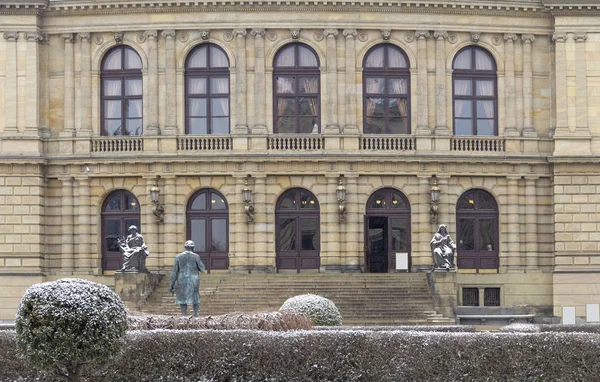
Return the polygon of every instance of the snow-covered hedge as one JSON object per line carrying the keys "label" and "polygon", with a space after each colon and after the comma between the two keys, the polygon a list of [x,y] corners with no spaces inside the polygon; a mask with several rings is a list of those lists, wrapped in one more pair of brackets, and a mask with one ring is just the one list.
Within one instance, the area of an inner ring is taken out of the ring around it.
{"label": "snow-covered hedge", "polygon": [[295,311],[303,314],[309,317],[314,325],[321,326],[338,326],[342,325],[342,317],[339,311],[333,302],[326,298],[312,294],[303,294],[287,299],[280,308],[281,311]]}
{"label": "snow-covered hedge", "polygon": [[408,331],[431,332],[475,332],[475,327],[468,325],[442,325],[420,326],[416,326],[354,326],[350,327],[336,326],[317,326],[312,329],[317,330],[348,330],[381,331]]}
{"label": "snow-covered hedge", "polygon": [[124,336],[127,326],[126,309],[120,298],[105,285],[80,279],[61,279],[61,280],[34,285],[27,290],[21,301],[16,317],[16,337],[18,350],[31,364],[44,370],[54,371],[73,380],[77,379],[83,365],[97,365],[106,362],[118,354],[125,342]]}
{"label": "snow-covered hedge", "polygon": [[[101,382],[140,381],[237,381],[304,382],[308,381],[369,382],[426,381],[523,381],[527,382],[548,381],[600,381],[600,367],[596,367],[600,346],[600,335],[585,333],[453,333],[386,331],[301,331],[279,332],[270,331],[157,330],[128,332],[127,347],[121,358],[96,370],[96,375],[89,377],[88,381]],[[25,362],[20,363],[11,351],[15,339],[0,331],[0,381],[14,381],[13,376],[19,375],[33,382],[34,372],[28,370]]]}
{"label": "snow-covered hedge", "polygon": [[572,332],[593,333],[600,334],[600,323],[588,323],[584,324],[576,324],[572,325],[558,324],[514,324],[502,327],[500,331],[507,332]]}

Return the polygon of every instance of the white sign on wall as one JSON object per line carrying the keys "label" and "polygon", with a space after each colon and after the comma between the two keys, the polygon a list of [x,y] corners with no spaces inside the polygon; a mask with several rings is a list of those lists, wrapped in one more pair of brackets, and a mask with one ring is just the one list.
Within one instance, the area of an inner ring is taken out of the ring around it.
{"label": "white sign on wall", "polygon": [[600,320],[600,308],[599,304],[587,304],[586,307],[586,321],[589,322],[599,322]]}
{"label": "white sign on wall", "polygon": [[399,271],[408,271],[408,253],[407,253],[401,252],[403,253],[395,253],[396,257],[396,270]]}
{"label": "white sign on wall", "polygon": [[575,307],[563,307],[563,319],[562,323],[565,324],[576,324]]}

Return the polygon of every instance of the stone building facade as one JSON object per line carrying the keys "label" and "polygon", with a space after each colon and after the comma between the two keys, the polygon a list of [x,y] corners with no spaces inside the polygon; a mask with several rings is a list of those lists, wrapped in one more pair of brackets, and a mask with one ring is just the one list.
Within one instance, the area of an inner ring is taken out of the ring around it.
{"label": "stone building facade", "polygon": [[[430,239],[443,222],[457,243],[456,303],[463,304],[463,288],[478,288],[482,306],[486,287],[499,291],[498,302],[504,306],[530,305],[546,316],[561,316],[562,305],[576,306],[578,316],[585,316],[585,303],[599,303],[600,275],[600,7],[572,1],[448,2],[232,1],[207,2],[76,0],[1,1],[0,7],[0,223],[0,319],[10,319],[29,284],[74,275],[114,285],[114,242],[130,223],[139,225],[151,252],[147,265],[151,271],[168,272],[185,239],[195,238],[213,272],[253,273],[276,272],[395,272],[395,252],[408,253],[408,272],[431,270]],[[160,190],[159,203],[165,215],[156,217],[150,190],[155,185]],[[437,216],[432,216],[431,188],[440,187]],[[338,185],[346,188],[344,202],[337,201]],[[243,190],[251,189],[251,203],[244,202]]]}

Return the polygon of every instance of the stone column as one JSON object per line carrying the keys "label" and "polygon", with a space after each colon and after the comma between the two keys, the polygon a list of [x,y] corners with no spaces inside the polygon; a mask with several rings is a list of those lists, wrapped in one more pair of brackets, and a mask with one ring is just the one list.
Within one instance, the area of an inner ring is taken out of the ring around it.
{"label": "stone column", "polygon": [[446,106],[446,69],[445,65],[446,63],[445,40],[448,36],[447,31],[434,31],[434,37],[436,40],[436,77],[435,75],[436,83],[436,122],[435,135],[450,135],[451,133],[447,125]]}
{"label": "stone column", "polygon": [[254,189],[253,196],[255,211],[254,220],[254,255],[252,273],[265,273],[268,271],[267,248],[268,241],[273,239],[269,237],[267,217],[266,192],[266,175],[254,175]]}
{"label": "stone column", "polygon": [[244,211],[244,205],[242,201],[242,190],[245,186],[246,175],[234,175],[235,183],[235,195],[228,200],[229,204],[229,215],[231,221],[229,225],[230,233],[230,253],[234,255],[230,257],[230,271],[237,273],[247,273],[252,265],[248,256],[248,245],[249,241],[247,216]]}
{"label": "stone column", "polygon": [[515,79],[514,56],[515,49],[514,48],[514,43],[517,38],[516,34],[504,34],[505,46],[505,102],[506,108],[505,115],[506,125],[504,135],[511,136],[517,136],[519,133],[516,127],[516,102]]}
{"label": "stone column", "polygon": [[324,33],[326,40],[327,51],[326,56],[327,87],[320,92],[323,94],[327,94],[327,114],[326,125],[322,132],[326,132],[330,134],[335,134],[339,133],[339,128],[337,120],[337,57],[336,38],[338,34],[337,29],[325,29]]}
{"label": "stone column", "polygon": [[417,38],[417,108],[417,135],[431,135],[431,131],[428,126],[428,94],[427,90],[428,86],[427,65],[427,39],[431,34],[427,31],[415,31],[415,38]]}
{"label": "stone column", "polygon": [[69,176],[67,177],[59,177],[59,180],[62,182],[61,199],[61,271],[70,274],[74,271],[74,250],[73,246],[74,240],[73,232],[74,234],[73,199],[73,178]]}
{"label": "stone column", "polygon": [[79,33],[77,36],[81,43],[81,75],[79,95],[80,115],[79,125],[77,128],[77,137],[90,137],[92,134],[92,121],[91,98],[91,60],[90,33]]}
{"label": "stone column", "polygon": [[147,101],[147,107],[143,109],[148,112],[148,116],[144,116],[146,123],[143,134],[146,135],[159,135],[158,114],[158,107],[159,103],[158,98],[158,31],[146,31],[143,34],[147,41],[148,47],[148,80]]}
{"label": "stone column", "polygon": [[90,181],[88,177],[77,178],[79,195],[77,201],[78,206],[77,233],[76,240],[78,244],[76,252],[76,268],[77,272],[84,273],[86,274],[91,272],[92,265],[91,242],[91,214]]}
{"label": "stone column", "polygon": [[536,181],[539,177],[525,176],[526,212],[526,231],[525,236],[526,250],[527,270],[536,270],[539,268],[538,249],[538,245],[537,226],[538,222],[537,209],[537,194]]}
{"label": "stone column", "polygon": [[413,205],[416,230],[413,230],[415,239],[414,241],[415,245],[412,249],[412,253],[410,255],[412,259],[412,268],[416,270],[426,270],[431,269],[432,261],[432,256],[430,251],[429,242],[431,240],[432,232],[430,220],[430,184],[431,176],[423,174],[417,176],[419,184],[418,187],[417,204]]}
{"label": "stone column", "polygon": [[321,199],[321,214],[322,220],[320,224],[322,228],[321,237],[326,240],[320,240],[324,244],[321,250],[321,269],[331,272],[340,272],[342,263],[340,256],[340,229],[341,223],[339,218],[336,191],[338,184],[338,174],[328,174],[326,177],[327,184],[326,193]]}
{"label": "stone column", "polygon": [[513,57],[515,77],[515,124],[518,135],[522,135],[524,120],[523,109],[524,111],[523,98],[523,46],[519,37],[516,34],[516,39],[514,43],[514,53]]}
{"label": "stone column", "polygon": [[591,136],[588,123],[588,113],[587,90],[588,90],[585,43],[587,39],[587,34],[584,32],[577,32],[579,33],[574,33],[573,38],[575,42],[576,72],[576,134],[588,137]]}
{"label": "stone column", "polygon": [[344,128],[344,134],[358,134],[357,113],[357,104],[356,97],[358,93],[357,91],[356,78],[356,37],[357,33],[356,29],[346,29],[342,32],[346,39],[345,42],[345,79],[346,85],[345,89],[346,97],[346,124]]}
{"label": "stone column", "polygon": [[567,81],[567,62],[566,58],[567,54],[566,47],[567,33],[555,32],[553,35],[553,40],[555,43],[555,51],[556,63],[555,67],[556,99],[556,128],[555,135],[568,135]]}
{"label": "stone column", "polygon": [[32,136],[39,136],[39,117],[40,113],[39,96],[40,89],[39,72],[39,43],[41,36],[39,32],[25,32],[25,40],[27,41],[26,62],[26,102],[25,129],[25,134]]}
{"label": "stone column", "polygon": [[345,234],[346,252],[346,272],[359,272],[364,259],[364,247],[360,247],[362,242],[364,246],[364,233],[360,231],[361,222],[364,218],[364,206],[358,205],[359,196],[358,175],[350,175],[346,174],[344,178],[346,183],[346,199],[347,217]]}
{"label": "stone column", "polygon": [[520,250],[519,214],[520,207],[519,204],[519,187],[518,183],[521,178],[518,176],[509,176],[508,179],[507,211],[508,243],[508,270],[516,270],[521,267]]}
{"label": "stone column", "polygon": [[162,132],[162,135],[177,135],[177,118],[176,113],[177,105],[176,82],[176,59],[175,40],[176,34],[175,30],[165,30],[161,32],[161,36],[165,39],[165,66],[166,98],[166,114],[165,126]]}
{"label": "stone column", "polygon": [[532,56],[532,44],[535,39],[534,34],[525,34],[521,36],[523,43],[523,91],[524,123],[523,136],[528,137],[537,137],[537,133],[533,124],[533,87]]}
{"label": "stone column", "polygon": [[[160,258],[158,263],[159,269],[170,269],[173,265],[173,260],[177,254],[183,251],[183,242],[181,243],[177,241],[177,224],[178,220],[177,201],[177,197],[176,176],[163,176],[164,182],[164,206],[165,212],[162,230],[163,230],[164,252]],[[186,240],[191,238],[186,238]]]}
{"label": "stone column", "polygon": [[235,82],[236,96],[236,121],[235,134],[248,134],[247,117],[247,110],[246,106],[247,96],[246,71],[246,29],[236,29],[232,31],[235,37],[236,55],[236,78]]}
{"label": "stone column", "polygon": [[251,30],[251,35],[254,36],[255,58],[255,62],[254,77],[255,81],[254,85],[255,97],[255,106],[256,110],[255,119],[255,124],[252,129],[252,134],[267,134],[266,119],[266,107],[265,70],[265,44],[264,39],[265,33],[265,29],[259,28]]}
{"label": "stone column", "polygon": [[74,83],[74,41],[73,34],[68,33],[66,34],[61,34],[61,37],[64,42],[64,57],[65,61],[64,72],[64,94],[63,109],[64,127],[60,134],[61,137],[73,137],[75,134],[74,111],[75,88]]}
{"label": "stone column", "polygon": [[147,259],[146,264],[147,267],[153,270],[158,267],[158,253],[159,255],[158,246],[159,241],[158,234],[158,222],[153,212],[153,204],[151,197],[150,190],[156,180],[156,176],[152,175],[152,176],[145,177],[146,183],[145,194],[140,195],[140,208],[142,213],[141,220],[141,227],[137,227],[142,235],[150,253],[150,255]]}
{"label": "stone column", "polygon": [[6,49],[5,68],[5,106],[4,110],[5,126],[4,135],[13,135],[18,133],[18,124],[17,120],[18,112],[18,97],[17,74],[17,41],[19,37],[19,32],[10,31],[12,32],[4,32],[3,36],[6,41],[5,45]]}

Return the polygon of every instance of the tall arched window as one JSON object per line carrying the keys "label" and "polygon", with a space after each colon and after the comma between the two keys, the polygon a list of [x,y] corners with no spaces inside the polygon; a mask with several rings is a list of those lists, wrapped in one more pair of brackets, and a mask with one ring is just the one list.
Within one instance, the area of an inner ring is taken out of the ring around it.
{"label": "tall arched window", "polygon": [[497,78],[495,61],[489,52],[479,47],[469,46],[461,50],[454,59],[453,68],[454,135],[498,135],[497,116]]}
{"label": "tall arched window", "polygon": [[314,195],[306,189],[295,188],[287,191],[281,195],[276,205],[275,217],[276,221],[276,261],[277,269],[291,269],[299,271],[303,269],[318,269],[320,265],[320,209],[318,201]]}
{"label": "tall arched window", "polygon": [[125,190],[115,190],[106,199],[102,207],[101,217],[102,253],[102,266],[103,270],[119,270],[122,266],[122,258],[117,240],[127,236],[127,230],[129,226],[134,225],[137,227],[139,232],[143,234],[140,225],[140,208],[139,203],[135,196],[130,192]]}
{"label": "tall arched window", "polygon": [[405,53],[399,48],[391,44],[380,44],[370,49],[366,54],[363,65],[363,84],[364,94],[363,99],[364,121],[364,133],[377,134],[410,134],[410,81],[409,62]]}
{"label": "tall arched window", "polygon": [[185,77],[186,111],[186,134],[228,134],[230,130],[230,108],[229,95],[230,91],[229,76],[229,60],[225,52],[215,44],[200,44],[187,56]]}
{"label": "tall arched window", "polygon": [[121,45],[110,50],[104,57],[101,68],[101,100],[102,104],[101,111],[102,124],[101,129],[101,136],[130,136],[141,135],[143,130],[142,111],[142,63],[139,55],[132,47]]}
{"label": "tall arched window", "polygon": [[484,190],[474,189],[466,192],[460,197],[457,203],[457,232],[456,236],[458,267],[465,269],[497,269],[499,264],[498,258],[499,250],[498,215],[498,206],[493,196]]}
{"label": "tall arched window", "polygon": [[195,252],[199,254],[208,271],[212,270],[229,268],[228,247],[228,206],[226,201],[222,194],[213,189],[202,189],[197,192],[191,197],[187,207],[187,238],[191,239],[195,244]]}
{"label": "tall arched window", "polygon": [[275,56],[273,80],[274,92],[274,133],[320,133],[320,82],[319,61],[316,53],[307,45],[299,43],[292,43],[282,48]]}

